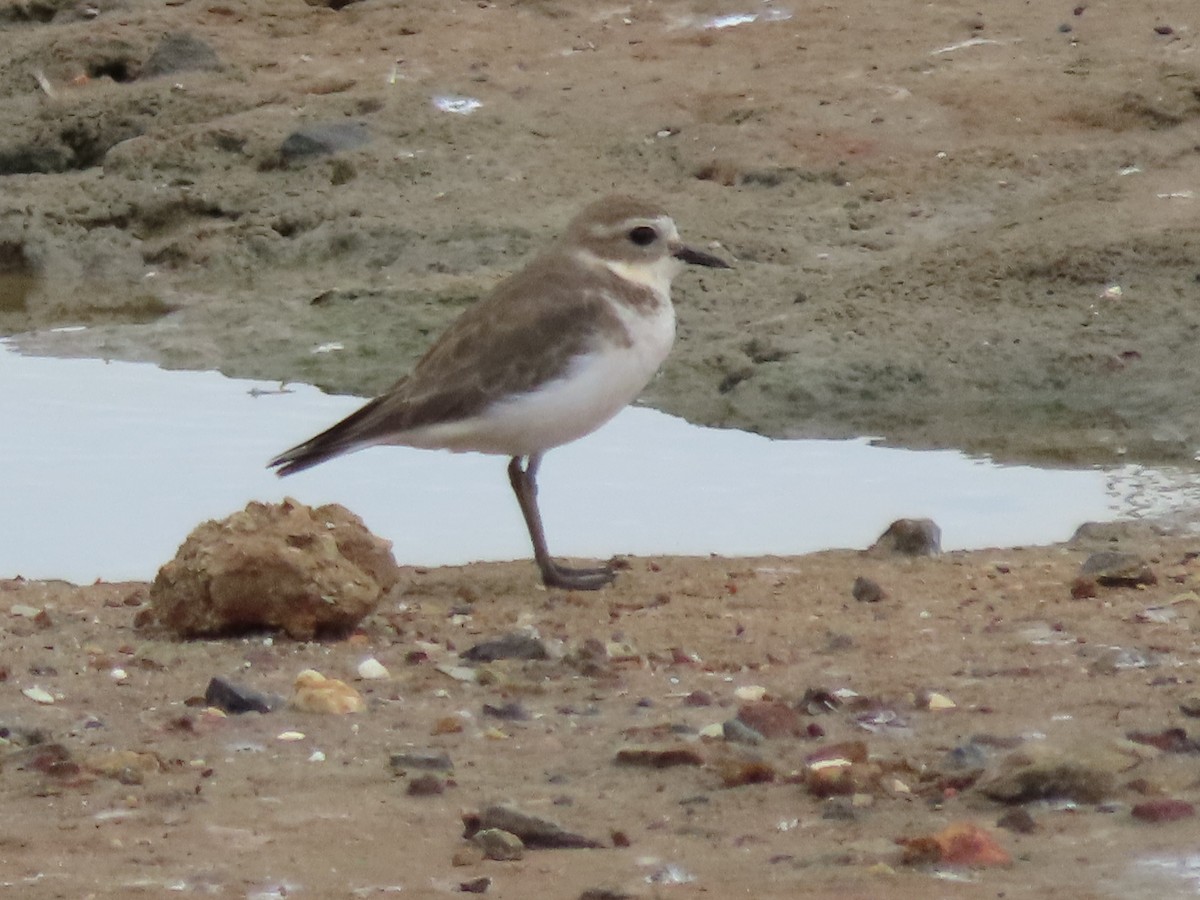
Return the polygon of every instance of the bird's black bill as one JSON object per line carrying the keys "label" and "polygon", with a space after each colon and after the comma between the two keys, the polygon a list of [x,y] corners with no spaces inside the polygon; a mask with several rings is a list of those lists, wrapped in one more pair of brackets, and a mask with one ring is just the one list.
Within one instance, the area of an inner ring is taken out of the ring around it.
{"label": "bird's black bill", "polygon": [[730,264],[715,256],[686,246],[682,246],[672,252],[674,257],[686,263],[690,264],[716,268],[731,268]]}

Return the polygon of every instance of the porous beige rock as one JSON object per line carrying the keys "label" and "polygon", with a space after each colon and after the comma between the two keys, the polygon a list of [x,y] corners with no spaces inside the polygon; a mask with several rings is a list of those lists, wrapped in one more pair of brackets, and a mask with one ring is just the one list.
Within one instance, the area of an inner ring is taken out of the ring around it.
{"label": "porous beige rock", "polygon": [[356,626],[397,582],[399,574],[388,542],[371,534],[360,519],[340,505],[330,504],[315,509],[288,498],[280,504],[250,503],[246,508],[224,519],[204,522],[189,535],[173,559],[160,569],[149,593],[157,620],[182,636],[221,635],[261,628],[280,629],[295,639],[309,639],[321,633],[342,633]]}

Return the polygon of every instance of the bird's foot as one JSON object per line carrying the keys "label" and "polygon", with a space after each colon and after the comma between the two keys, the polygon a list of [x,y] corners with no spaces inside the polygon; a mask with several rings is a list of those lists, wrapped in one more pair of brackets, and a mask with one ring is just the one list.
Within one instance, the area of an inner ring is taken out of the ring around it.
{"label": "bird's foot", "polygon": [[574,568],[561,565],[549,559],[544,563],[539,563],[543,582],[547,587],[571,590],[596,590],[611,584],[615,579],[617,573],[608,565],[596,568]]}

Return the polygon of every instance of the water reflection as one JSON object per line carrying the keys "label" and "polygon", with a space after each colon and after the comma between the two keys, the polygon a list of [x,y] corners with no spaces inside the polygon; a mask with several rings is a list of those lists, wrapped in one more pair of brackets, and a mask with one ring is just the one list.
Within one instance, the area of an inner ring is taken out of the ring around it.
{"label": "water reflection", "polygon": [[[0,547],[0,576],[57,577],[75,581],[151,577],[197,523],[242,508],[250,499],[342,503],[363,517],[371,529],[393,541],[396,558],[403,563],[438,564],[528,556],[527,536],[499,458],[391,448],[369,449],[281,481],[263,467],[272,455],[334,422],[362,402],[356,398],[327,396],[308,386],[232,380],[211,372],[168,372],[146,364],[22,357],[0,343],[0,412],[6,433],[0,445],[0,493],[6,525]],[[930,516],[941,525],[945,549],[1044,543],[1065,539],[1083,521],[1167,510],[1197,483],[1158,469],[1052,470],[995,464],[951,451],[908,452],[855,441],[775,441],[743,432],[702,428],[652,410],[632,408],[592,436],[548,454],[540,477],[543,512],[556,554],[606,557],[612,553],[791,554],[831,547],[864,548],[897,516]]]}

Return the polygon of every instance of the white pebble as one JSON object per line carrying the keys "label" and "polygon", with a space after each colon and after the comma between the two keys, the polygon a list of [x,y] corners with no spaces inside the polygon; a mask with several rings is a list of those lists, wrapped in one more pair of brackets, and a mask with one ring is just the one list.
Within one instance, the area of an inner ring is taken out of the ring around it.
{"label": "white pebble", "polygon": [[301,741],[305,739],[305,734],[297,731],[285,731],[277,736],[277,740],[291,742]]}
{"label": "white pebble", "polygon": [[309,762],[322,762],[326,761],[326,754],[320,750],[315,750],[308,759]]}
{"label": "white pebble", "polygon": [[24,689],[21,691],[27,698],[37,703],[45,705],[53,704],[55,700],[54,696],[40,687],[36,686]]}
{"label": "white pebble", "polygon": [[943,694],[937,693],[929,693],[926,707],[931,711],[944,711],[956,708],[956,703],[950,698]]}
{"label": "white pebble", "polygon": [[387,668],[375,658],[369,657],[361,662],[356,669],[359,677],[365,680],[380,680],[389,678],[390,674]]}

